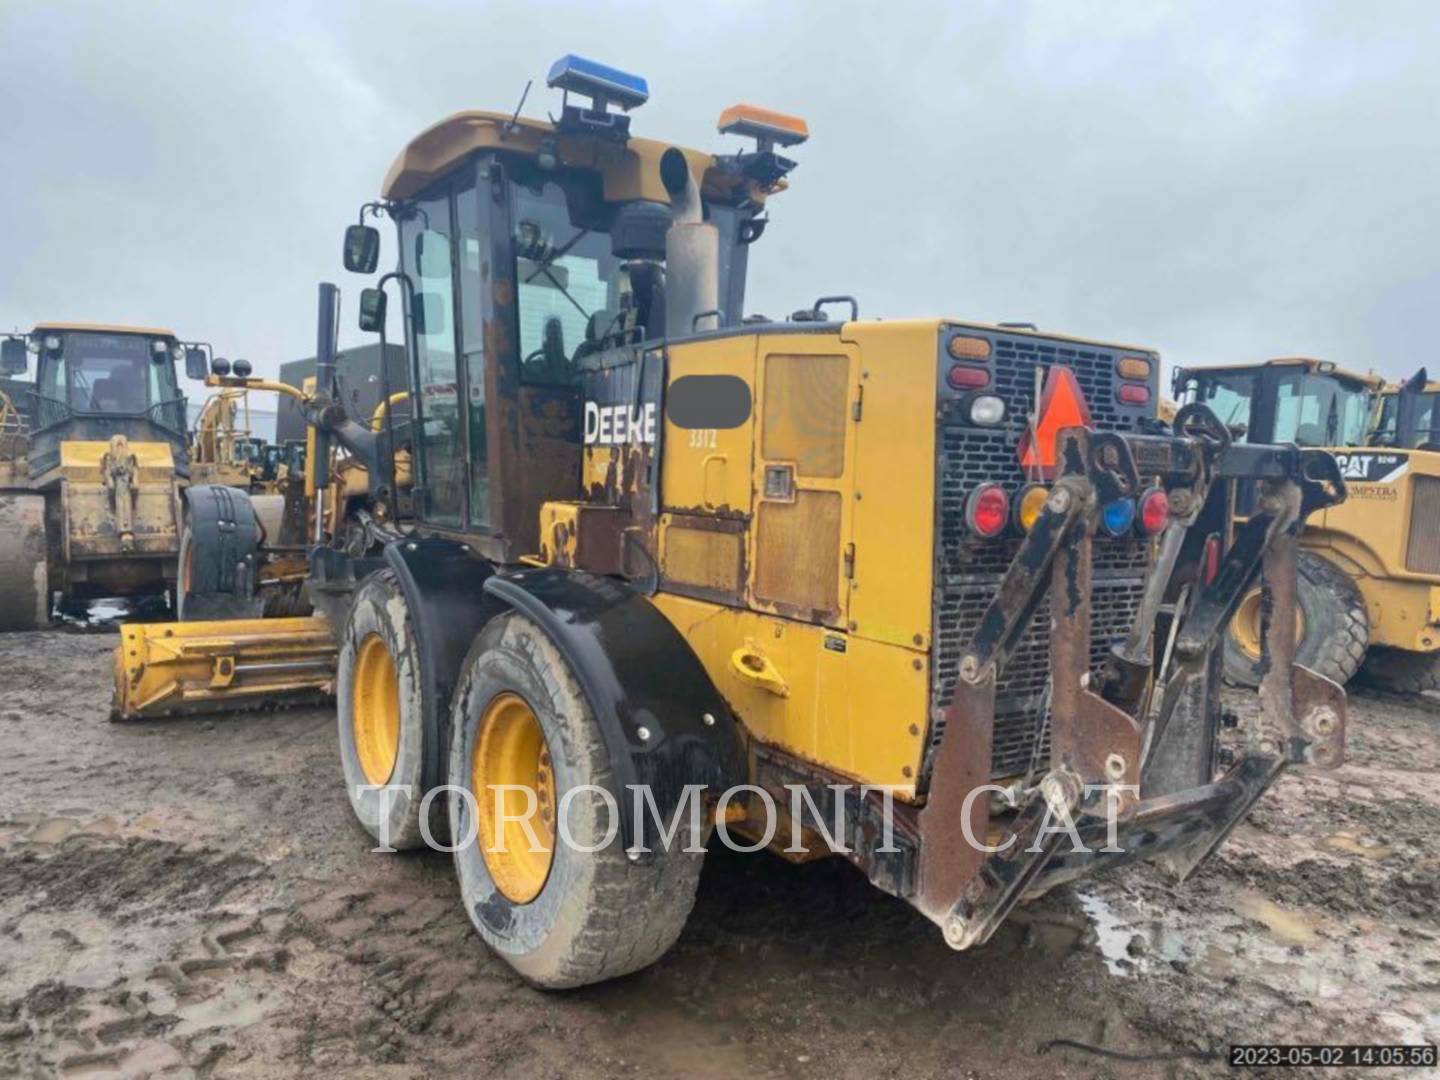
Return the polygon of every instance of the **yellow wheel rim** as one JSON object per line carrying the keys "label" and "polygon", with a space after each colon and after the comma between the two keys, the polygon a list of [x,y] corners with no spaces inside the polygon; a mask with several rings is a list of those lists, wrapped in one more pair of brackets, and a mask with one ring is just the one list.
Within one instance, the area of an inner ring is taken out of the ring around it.
{"label": "yellow wheel rim", "polygon": [[502,693],[490,702],[481,719],[471,763],[471,783],[477,806],[477,841],[488,870],[499,892],[513,903],[522,904],[535,900],[545,885],[553,859],[556,806],[554,776],[548,746],[533,710],[518,694]]}
{"label": "yellow wheel rim", "polygon": [[355,744],[361,770],[369,784],[386,784],[393,773],[399,747],[400,709],[397,674],[387,646],[379,635],[372,633],[363,640],[358,651],[355,668],[352,703],[353,712],[352,723]]}
{"label": "yellow wheel rim", "polygon": [[[1258,586],[1243,597],[1230,626],[1231,639],[1244,655],[1254,662],[1258,662],[1261,656],[1262,635],[1261,626],[1261,590]],[[1295,628],[1297,645],[1305,636],[1305,622],[1302,610],[1297,602],[1295,609]]]}

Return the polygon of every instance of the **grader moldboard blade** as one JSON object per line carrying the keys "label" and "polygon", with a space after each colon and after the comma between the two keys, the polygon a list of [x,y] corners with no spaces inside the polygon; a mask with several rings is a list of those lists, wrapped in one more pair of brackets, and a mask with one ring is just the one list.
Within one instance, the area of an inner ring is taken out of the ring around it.
{"label": "grader moldboard blade", "polygon": [[111,720],[130,720],[320,703],[332,696],[337,653],[328,621],[318,617],[123,625],[114,657],[115,684]]}

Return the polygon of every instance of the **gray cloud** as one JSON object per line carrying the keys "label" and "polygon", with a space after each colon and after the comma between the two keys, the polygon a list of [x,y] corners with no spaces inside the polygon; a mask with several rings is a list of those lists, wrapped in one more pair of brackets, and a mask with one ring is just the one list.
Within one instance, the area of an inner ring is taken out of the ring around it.
{"label": "gray cloud", "polygon": [[555,55],[576,51],[647,75],[654,97],[633,119],[637,132],[711,149],[723,145],[713,123],[722,107],[740,99],[806,115],[814,134],[753,258],[749,308],[779,316],[826,292],[855,292],[866,315],[1029,319],[1046,327],[1159,346],[1171,362],[1195,363],[1301,352],[1398,376],[1429,360],[1426,327],[1440,291],[1440,219],[1433,191],[1440,164],[1440,17],[1429,3],[670,4],[400,3],[201,5],[122,2],[54,4],[0,3],[0,207],[0,327],[58,318],[169,324],[265,371],[312,350],[314,282],[336,279],[352,298],[361,283],[339,269],[339,236],[406,139],[458,108],[512,108],[527,78],[537,80],[526,113],[554,106],[542,76]]}

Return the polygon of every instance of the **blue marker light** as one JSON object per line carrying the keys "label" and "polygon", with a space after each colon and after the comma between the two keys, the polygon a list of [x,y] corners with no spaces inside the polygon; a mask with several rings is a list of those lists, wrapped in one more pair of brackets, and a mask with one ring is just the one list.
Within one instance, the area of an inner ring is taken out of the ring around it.
{"label": "blue marker light", "polygon": [[1133,499],[1123,498],[1108,503],[1102,510],[1101,523],[1106,533],[1113,537],[1125,536],[1133,526],[1136,509]]}
{"label": "blue marker light", "polygon": [[649,94],[647,81],[643,78],[573,54],[567,54],[553,64],[547,76],[547,86],[590,97],[595,101],[597,109],[601,107],[603,102],[613,102],[623,110],[628,111],[647,102]]}

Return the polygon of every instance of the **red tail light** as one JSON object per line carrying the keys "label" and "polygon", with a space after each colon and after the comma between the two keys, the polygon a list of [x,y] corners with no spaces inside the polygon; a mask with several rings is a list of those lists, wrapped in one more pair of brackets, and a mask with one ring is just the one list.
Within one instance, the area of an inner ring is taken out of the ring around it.
{"label": "red tail light", "polygon": [[986,369],[956,364],[951,367],[947,375],[947,382],[952,388],[957,390],[982,388],[989,385],[991,378],[990,372]]}
{"label": "red tail light", "polygon": [[1137,384],[1122,384],[1116,391],[1118,402],[1129,405],[1146,405],[1150,399],[1150,390],[1148,386]]}
{"label": "red tail light", "polygon": [[971,531],[983,538],[994,538],[1004,531],[1009,519],[1009,500],[1003,488],[995,484],[988,484],[975,489],[968,498],[966,508],[966,520]]}
{"label": "red tail light", "polygon": [[1153,488],[1140,497],[1137,519],[1140,529],[1146,535],[1153,536],[1165,528],[1169,520],[1169,506],[1168,497],[1163,489]]}
{"label": "red tail light", "polygon": [[1221,557],[1220,538],[1218,534],[1211,534],[1206,540],[1203,551],[1202,568],[1203,584],[1207,586],[1213,582],[1218,575]]}

